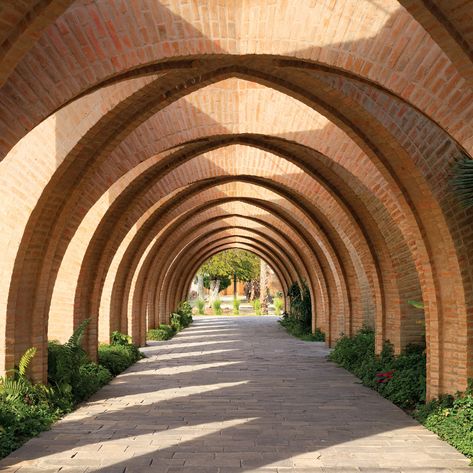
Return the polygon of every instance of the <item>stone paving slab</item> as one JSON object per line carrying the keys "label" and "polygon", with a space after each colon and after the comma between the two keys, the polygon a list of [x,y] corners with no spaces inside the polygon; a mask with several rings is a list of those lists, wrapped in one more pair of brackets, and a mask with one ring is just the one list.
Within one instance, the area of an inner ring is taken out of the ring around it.
{"label": "stone paving slab", "polygon": [[197,317],[193,325],[168,342],[154,342],[143,350],[147,357],[119,376],[71,414],[0,462],[0,471],[10,472],[131,473],[135,472],[164,473],[450,473],[472,472],[468,459],[374,392],[360,385],[354,376],[326,360],[327,350],[322,343],[304,342],[290,336],[277,324],[274,316],[258,317]]}

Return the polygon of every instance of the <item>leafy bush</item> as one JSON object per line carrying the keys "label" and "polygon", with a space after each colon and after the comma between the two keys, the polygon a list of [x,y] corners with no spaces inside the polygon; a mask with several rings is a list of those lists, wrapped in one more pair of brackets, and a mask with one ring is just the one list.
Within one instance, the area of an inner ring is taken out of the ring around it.
{"label": "leafy bush", "polygon": [[31,437],[48,428],[63,413],[53,404],[54,394],[52,389],[41,384],[33,385],[26,375],[26,370],[36,352],[36,348],[29,348],[22,357],[17,369],[12,370],[13,376],[0,378],[0,458],[5,456],[18,447]]}
{"label": "leafy bush", "polygon": [[213,308],[215,316],[216,315],[222,315],[221,303],[220,299],[216,299],[213,303]]}
{"label": "leafy bush", "polygon": [[122,371],[141,357],[138,347],[130,343],[130,338],[118,332],[112,333],[112,345],[102,345],[99,349],[100,364],[90,362],[86,353],[80,345],[89,321],[85,320],[74,332],[66,343],[50,342],[48,348],[48,378],[50,385],[34,384],[26,377],[27,368],[37,349],[29,348],[22,357],[17,369],[13,370],[13,376],[0,378],[0,458],[8,454],[30,438],[49,428],[52,423],[71,410],[75,404],[87,398],[111,380],[112,376]]}
{"label": "leafy bush", "polygon": [[170,321],[170,325],[161,324],[158,328],[149,330],[147,334],[147,339],[150,340],[160,341],[167,340],[173,337],[176,333],[190,325],[193,321],[192,314],[192,306],[186,301],[180,303],[176,310],[176,312],[171,314]]}
{"label": "leafy bush", "polygon": [[181,319],[181,315],[177,313],[172,313],[170,319],[170,324],[176,333],[182,330],[183,328],[182,322]]}
{"label": "leafy bush", "polygon": [[122,372],[141,358],[139,351],[134,345],[131,344],[127,345],[100,345],[98,351],[98,356],[99,364],[108,369],[111,374],[115,376]]}
{"label": "leafy bush", "polygon": [[186,301],[182,301],[179,305],[176,311],[176,313],[180,315],[180,323],[183,328],[187,327],[193,322],[192,313],[192,306]]}
{"label": "leafy bush", "polygon": [[106,384],[112,379],[112,374],[107,368],[96,363],[90,362],[80,366],[79,371],[80,379],[79,377],[79,382],[75,388],[76,396],[78,400],[85,400]]}
{"label": "leafy bush", "polygon": [[426,360],[423,347],[413,345],[409,346],[398,356],[394,355],[393,346],[389,342],[385,342],[380,356],[375,354],[375,339],[374,332],[370,329],[365,328],[352,337],[342,337],[337,343],[329,358],[359,377],[364,385],[376,390],[383,396],[402,408],[411,409],[421,402],[425,401]]}
{"label": "leafy bush", "polygon": [[78,391],[81,382],[80,367],[89,362],[87,355],[81,344],[86,329],[89,323],[88,318],[75,330],[70,338],[64,345],[54,341],[48,343],[48,382],[65,396],[69,393],[71,403],[77,403],[84,399],[82,398]]}
{"label": "leafy bush", "polygon": [[36,348],[29,348],[21,357],[18,368],[11,370],[13,376],[8,376],[0,377],[0,394],[7,402],[14,402],[23,401],[32,395],[33,390],[33,386],[26,375],[27,368],[36,353]]}
{"label": "leafy bush", "polygon": [[312,312],[310,291],[306,283],[304,281],[301,288],[298,282],[294,282],[288,289],[288,293],[290,309],[290,316],[298,320],[300,325],[302,326],[306,333],[311,332],[312,320]]}
{"label": "leafy bush", "polygon": [[287,314],[285,314],[282,319],[279,320],[279,323],[285,328],[287,332],[298,338],[305,341],[325,341],[325,334],[319,329],[321,328],[316,328],[314,335],[309,327],[307,327],[305,323],[299,319]]}
{"label": "leafy bush", "polygon": [[240,304],[240,300],[238,298],[234,298],[233,303],[233,314],[235,315],[239,315],[240,311],[239,312]]}
{"label": "leafy bush", "polygon": [[444,396],[439,399],[430,402],[424,405],[418,405],[413,416],[430,430],[436,433],[439,437],[448,442],[468,457],[473,458],[473,387],[470,379],[469,388],[463,393],[458,393],[456,398],[450,395]]}
{"label": "leafy bush", "polygon": [[128,335],[121,333],[117,331],[114,331],[111,336],[111,344],[114,345],[130,345],[131,343],[131,337]]}
{"label": "leafy bush", "polygon": [[204,315],[205,311],[205,302],[203,299],[199,298],[197,301],[197,310],[199,315]]}
{"label": "leafy bush", "polygon": [[261,315],[261,301],[258,299],[256,299],[252,301],[252,305],[254,309],[255,313],[255,315]]}
{"label": "leafy bush", "polygon": [[11,402],[0,396],[0,458],[4,457],[17,448],[30,438],[49,428],[51,424],[60,418],[61,412],[53,406],[44,402],[37,404],[30,404],[20,401]]}
{"label": "leafy bush", "polygon": [[176,333],[172,327],[168,325],[162,324],[161,324],[159,328],[155,329],[150,329],[147,334],[147,338],[148,340],[159,341],[167,340],[173,337]]}
{"label": "leafy bush", "polygon": [[284,305],[284,302],[282,298],[278,297],[276,297],[273,302],[275,310],[275,315],[280,315]]}

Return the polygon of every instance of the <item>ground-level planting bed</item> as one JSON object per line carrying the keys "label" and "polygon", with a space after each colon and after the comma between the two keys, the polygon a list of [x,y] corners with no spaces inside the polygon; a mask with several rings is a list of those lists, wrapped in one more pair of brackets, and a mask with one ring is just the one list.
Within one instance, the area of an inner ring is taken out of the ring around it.
{"label": "ground-level planting bed", "polygon": [[89,397],[118,374],[123,371],[142,357],[137,347],[131,343],[129,337],[116,331],[112,335],[110,345],[102,344],[98,350],[98,363],[91,362],[81,345],[81,342],[89,321],[85,321],[64,344],[53,341],[48,344],[48,385],[31,382],[27,375],[28,366],[37,351],[31,348],[25,352],[17,368],[8,377],[0,378],[0,458],[4,457],[20,446],[30,438],[49,428],[55,421],[74,409],[76,405]]}
{"label": "ground-level planting bed", "polygon": [[389,342],[385,342],[381,355],[375,355],[375,335],[371,329],[363,329],[352,337],[342,337],[337,343],[334,349],[329,356],[330,360],[335,362],[360,378],[362,384],[371,388],[403,409],[429,429],[437,434],[467,456],[473,459],[473,386],[471,382],[469,387],[464,393],[458,393],[454,396],[446,395],[441,398],[425,403],[426,360],[424,347],[415,345],[408,345],[400,355],[394,355],[393,347]]}
{"label": "ground-level planting bed", "polygon": [[305,282],[300,285],[296,280],[289,288],[288,293],[290,309],[288,314],[285,312],[279,322],[286,330],[290,334],[305,341],[325,341],[325,335],[318,327],[312,333],[312,314],[310,290]]}
{"label": "ground-level planting bed", "polygon": [[147,335],[147,340],[154,341],[160,341],[169,340],[180,331],[189,326],[193,322],[191,305],[187,302],[181,302],[175,312],[170,315],[170,324],[162,324],[157,328],[149,329]]}

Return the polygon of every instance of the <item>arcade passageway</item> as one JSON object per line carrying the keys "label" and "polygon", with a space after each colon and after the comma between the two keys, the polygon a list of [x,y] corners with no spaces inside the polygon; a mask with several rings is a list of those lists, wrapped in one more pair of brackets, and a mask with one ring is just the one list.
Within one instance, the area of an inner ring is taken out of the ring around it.
{"label": "arcade passageway", "polygon": [[35,472],[82,472],[89,471],[139,473],[248,473],[252,472],[271,473],[458,473],[471,471],[467,459],[376,393],[360,385],[355,377],[325,359],[327,350],[322,343],[303,342],[286,334],[273,316],[259,317],[199,317],[192,326],[172,340],[144,349],[149,357],[139,362],[104,388],[87,403],[54,426],[52,430],[29,442],[0,464],[6,471]]}
{"label": "arcade passageway", "polygon": [[[272,268],[285,292],[294,282],[307,283],[312,307],[312,329],[324,331],[329,348],[366,325],[375,331],[377,353],[388,339],[398,354],[410,343],[426,343],[428,399],[465,390],[473,372],[473,218],[452,183],[460,163],[470,163],[473,151],[473,1],[461,0],[0,0],[0,343],[0,376],[15,366],[29,347],[37,348],[27,374],[37,382],[47,382],[48,340],[65,341],[85,319],[91,320],[83,343],[91,360],[96,360],[99,342],[108,342],[114,330],[130,335],[135,343],[144,347],[147,331],[167,322],[179,302],[186,299],[194,273],[207,258],[231,247],[253,252]],[[294,395],[304,398],[325,388],[305,376],[305,369],[326,370],[325,384],[334,380],[332,396],[344,406],[371,399],[397,427],[408,421],[396,410],[359,387],[343,384],[353,379],[318,359],[319,349],[284,340],[281,345],[296,349],[304,371],[292,373],[298,383]],[[219,373],[230,383],[243,380],[234,364],[205,371],[210,377]],[[274,383],[250,380],[229,391],[238,397],[247,390],[266,399],[258,389]],[[322,404],[315,412],[294,413],[291,422],[311,431],[305,420],[326,411]],[[273,404],[280,402],[285,386],[266,392],[270,421]],[[222,364],[244,355],[245,340],[235,351],[222,352]],[[267,362],[273,380],[282,378],[288,367]],[[241,434],[242,424],[230,417],[222,425]],[[116,390],[134,376],[130,373],[109,389]],[[193,337],[209,322],[203,322],[193,329]],[[259,426],[258,415],[245,424]],[[344,415],[330,410],[337,423]],[[349,437],[352,429],[332,434]],[[413,433],[418,442],[433,441]]]}

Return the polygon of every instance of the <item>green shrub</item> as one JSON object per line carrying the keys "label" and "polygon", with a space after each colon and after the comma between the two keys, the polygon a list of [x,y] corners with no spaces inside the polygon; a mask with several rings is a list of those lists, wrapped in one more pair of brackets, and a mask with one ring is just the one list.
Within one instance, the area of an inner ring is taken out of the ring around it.
{"label": "green shrub", "polygon": [[108,369],[111,374],[115,376],[122,372],[138,360],[141,356],[135,346],[130,344],[131,345],[100,345],[98,351],[98,356],[99,364]]}
{"label": "green shrub", "polygon": [[20,446],[30,438],[49,428],[52,423],[59,419],[62,413],[53,406],[47,403],[43,402],[39,404],[28,404],[21,401],[11,402],[0,396],[0,458],[4,457]]}
{"label": "green shrub", "polygon": [[238,298],[234,298],[233,303],[233,314],[235,315],[239,315],[240,311],[239,310],[240,304],[240,300]]}
{"label": "green shrub", "polygon": [[128,335],[121,333],[117,331],[114,331],[111,336],[111,345],[130,345],[131,343],[131,337]]}
{"label": "green shrub", "polygon": [[216,315],[222,315],[221,302],[221,300],[220,299],[216,299],[213,303],[213,308],[215,316]]}
{"label": "green shrub", "polygon": [[150,329],[147,334],[147,340],[161,341],[170,339],[178,332],[184,328],[188,327],[193,322],[191,305],[187,302],[181,302],[176,310],[176,312],[171,314],[170,319],[170,325],[162,324],[156,329]]}
{"label": "green shrub", "polygon": [[290,316],[298,320],[300,325],[303,329],[305,334],[311,332],[312,320],[312,312],[310,291],[306,283],[302,281],[302,286],[296,281],[289,287],[288,292],[290,311]]}
{"label": "green shrub", "polygon": [[54,392],[52,388],[38,384],[32,384],[26,375],[27,368],[36,352],[36,348],[29,348],[21,358],[18,368],[13,371],[13,376],[0,378],[0,458],[5,456],[18,447],[31,437],[36,435],[42,431],[48,429],[51,424],[60,417],[63,412],[54,405]]}
{"label": "green shrub", "polygon": [[282,298],[278,297],[276,298],[275,298],[273,303],[274,305],[275,311],[275,315],[280,316],[284,305],[284,302]]}
{"label": "green shrub", "polygon": [[364,328],[353,337],[342,337],[337,343],[329,358],[359,377],[364,385],[376,390],[383,396],[402,408],[413,409],[417,404],[425,401],[426,360],[423,347],[410,345],[398,356],[394,355],[392,343],[385,342],[380,356],[375,354],[375,336],[373,330]]}
{"label": "green shrub", "polygon": [[159,328],[155,329],[150,329],[147,334],[147,339],[149,340],[160,341],[167,340],[173,337],[176,333],[173,328],[169,325],[163,324],[161,324]]}
{"label": "green shrub", "polygon": [[279,320],[279,323],[285,328],[287,332],[300,339],[306,341],[325,341],[325,334],[319,329],[321,328],[316,328],[315,333],[312,333],[311,328],[307,327],[306,323],[295,317],[287,314],[285,314],[282,319]]}
{"label": "green shrub", "polygon": [[470,385],[465,393],[458,393],[456,399],[452,396],[444,396],[439,399],[430,402],[424,405],[418,405],[414,413],[414,417],[422,423],[430,430],[436,433],[439,437],[448,442],[468,457],[473,458],[473,391],[470,379]]}
{"label": "green shrub", "polygon": [[70,403],[77,403],[83,399],[78,392],[79,386],[81,382],[80,375],[80,367],[89,362],[87,355],[81,345],[82,338],[89,323],[88,318],[75,330],[67,342],[64,345],[54,341],[49,342],[48,347],[48,380],[50,384],[59,390],[63,396],[71,395]]}
{"label": "green shrub", "polygon": [[80,366],[79,371],[80,376],[78,385],[75,388],[75,394],[78,401],[87,399],[89,397],[97,391],[104,385],[108,383],[112,378],[111,372],[105,367],[93,362],[89,362]]}
{"label": "green shrub", "polygon": [[198,314],[200,315],[204,315],[205,311],[205,302],[203,299],[199,298],[197,301],[197,306]]}
{"label": "green shrub", "polygon": [[255,315],[261,315],[261,303],[260,299],[256,299],[252,301],[252,305],[255,312]]}
{"label": "green shrub", "polygon": [[170,324],[176,333],[180,331],[184,328],[182,324],[181,317],[181,315],[177,313],[172,313],[170,319]]}
{"label": "green shrub", "polygon": [[6,378],[0,378],[0,458],[8,454],[30,438],[45,430],[65,413],[70,412],[75,404],[87,398],[112,379],[112,374],[118,374],[142,356],[137,347],[130,343],[128,336],[115,332],[112,336],[112,345],[103,345],[99,347],[99,364],[90,361],[81,346],[81,341],[89,321],[84,321],[65,344],[50,342],[48,348],[48,378],[51,385],[34,384],[27,378],[26,373],[28,365],[35,354],[35,348],[28,349],[21,359],[18,368],[13,371],[13,376]]}
{"label": "green shrub", "polygon": [[189,326],[193,321],[192,314],[192,306],[186,301],[180,303],[176,311],[176,312],[180,317],[179,321],[181,326],[181,327],[185,328]]}

